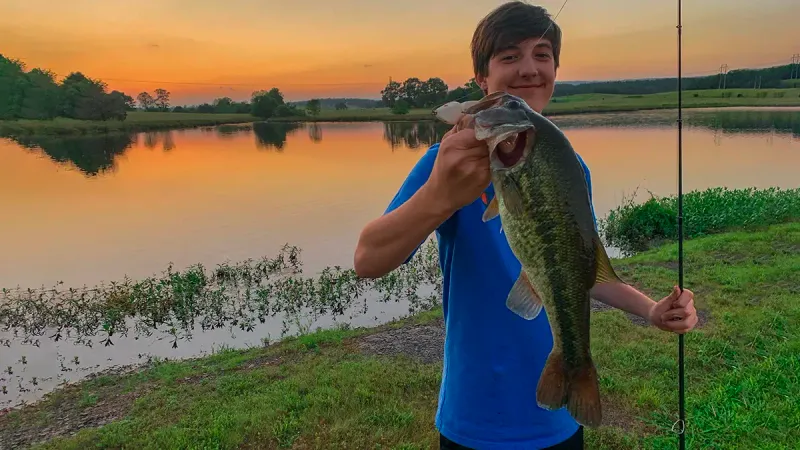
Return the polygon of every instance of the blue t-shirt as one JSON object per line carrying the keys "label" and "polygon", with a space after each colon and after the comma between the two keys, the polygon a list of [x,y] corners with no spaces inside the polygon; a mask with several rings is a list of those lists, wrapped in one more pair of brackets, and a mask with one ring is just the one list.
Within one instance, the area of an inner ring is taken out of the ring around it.
{"label": "blue t-shirt", "polygon": [[[525,320],[508,309],[505,303],[508,294],[519,275],[521,266],[500,230],[500,218],[483,223],[482,216],[486,206],[482,197],[455,213],[436,230],[443,281],[443,309],[446,331],[442,380],[435,423],[439,431],[450,440],[469,447],[484,449],[538,449],[562,442],[577,431],[578,425],[565,409],[550,411],[540,408],[535,400],[539,376],[553,343],[551,331],[544,309],[535,320]],[[421,158],[412,170],[387,209],[387,214],[407,201],[428,180],[440,145],[434,144]],[[581,159],[590,192],[591,182],[589,170]],[[488,200],[494,197],[491,184],[485,193]]]}

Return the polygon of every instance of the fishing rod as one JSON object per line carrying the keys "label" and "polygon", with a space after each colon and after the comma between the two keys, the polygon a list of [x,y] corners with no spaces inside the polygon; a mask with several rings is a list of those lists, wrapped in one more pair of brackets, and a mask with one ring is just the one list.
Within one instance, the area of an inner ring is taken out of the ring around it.
{"label": "fishing rod", "polygon": [[[680,292],[683,293],[684,277],[683,234],[683,191],[682,130],[683,126],[682,113],[682,0],[677,0],[677,30],[678,46],[677,67],[678,75],[677,80],[678,114],[677,124],[678,128],[678,179],[677,183],[678,201],[677,223],[678,227],[678,283]],[[679,419],[673,426],[673,430],[678,426],[679,450],[685,450],[685,394],[684,371],[684,334],[678,334],[679,404]]]}

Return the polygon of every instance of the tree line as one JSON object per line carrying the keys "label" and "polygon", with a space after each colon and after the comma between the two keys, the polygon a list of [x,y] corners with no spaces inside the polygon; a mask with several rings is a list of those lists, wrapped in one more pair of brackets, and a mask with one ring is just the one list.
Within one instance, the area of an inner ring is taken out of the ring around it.
{"label": "tree line", "polygon": [[88,120],[125,120],[128,111],[135,107],[134,100],[129,96],[115,90],[107,93],[107,86],[103,81],[91,79],[80,72],[72,72],[59,83],[53,71],[37,68],[27,71],[24,63],[16,59],[10,59],[0,53],[0,120],[27,119],[52,119],[56,117],[63,117]]}
{"label": "tree line", "polygon": [[[0,55],[0,119],[49,119],[60,117],[89,120],[124,120],[130,110],[185,112],[210,113],[235,113],[248,114],[265,119],[273,117],[297,117],[318,115],[323,108],[347,109],[351,107],[390,107],[395,114],[402,114],[413,108],[432,108],[450,101],[478,100],[484,95],[473,78],[451,90],[441,78],[435,77],[424,80],[413,76],[401,82],[392,80],[380,91],[381,100],[355,99],[315,99],[299,102],[286,102],[278,87],[253,92],[249,101],[235,101],[229,97],[220,97],[209,103],[185,106],[170,106],[170,92],[159,87],[152,93],[140,92],[135,99],[117,90],[109,92],[105,82],[92,79],[79,72],[72,72],[59,83],[53,71],[37,68],[27,71],[23,62]],[[723,74],[684,78],[683,83],[686,90],[729,88],[769,88],[788,87],[792,74],[792,64],[761,69],[739,69]],[[673,91],[677,83],[677,78],[661,78],[599,82],[573,83],[556,83],[554,97],[591,93],[639,95]]]}

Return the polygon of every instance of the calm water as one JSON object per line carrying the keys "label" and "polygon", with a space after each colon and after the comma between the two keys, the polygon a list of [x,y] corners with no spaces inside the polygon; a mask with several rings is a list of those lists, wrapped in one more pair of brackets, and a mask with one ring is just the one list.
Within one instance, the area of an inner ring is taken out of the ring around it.
{"label": "calm water", "polygon": [[[160,273],[171,261],[178,269],[199,262],[210,268],[221,262],[272,256],[286,243],[300,246],[306,274],[333,265],[352,266],[352,253],[362,225],[382,212],[419,156],[448,129],[423,123],[333,123],[329,124],[232,126],[107,137],[0,139],[0,201],[5,215],[0,227],[0,287],[50,287],[61,281],[68,286],[92,285],[130,277],[136,279]],[[800,111],[755,111],[693,112],[691,124],[684,128],[685,190],[717,186],[794,188],[800,186]],[[673,112],[650,113],[599,115],[556,119],[592,170],[596,213],[601,217],[638,189],[641,194],[672,195],[676,190],[676,134]],[[205,352],[221,345],[258,345],[263,335],[277,336],[280,323],[278,319],[234,338],[226,330],[196,334],[193,341],[171,350],[168,340],[116,340],[114,347],[89,349],[44,339],[38,348],[16,342],[0,349],[0,385],[7,385],[8,395],[0,394],[0,406],[37,398],[61,380],[76,379],[89,371],[140,361],[140,353],[180,358]],[[382,304],[356,322],[384,321],[407,312],[407,305]],[[59,373],[62,362],[74,370]],[[29,383],[32,376],[40,377],[36,387]],[[12,336],[0,332],[0,341]],[[80,365],[69,363],[77,355]]]}

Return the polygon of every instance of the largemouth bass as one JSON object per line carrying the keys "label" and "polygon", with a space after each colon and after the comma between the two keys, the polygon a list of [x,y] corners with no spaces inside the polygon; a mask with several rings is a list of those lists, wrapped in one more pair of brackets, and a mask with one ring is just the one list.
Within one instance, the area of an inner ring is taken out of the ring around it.
{"label": "largemouth bass", "polygon": [[531,320],[545,309],[555,342],[537,384],[537,402],[540,407],[552,410],[566,407],[575,420],[585,426],[599,426],[602,418],[597,372],[590,352],[590,291],[595,284],[605,282],[622,282],[614,271],[594,224],[587,183],[579,159],[565,135],[549,120],[533,110],[521,98],[502,92],[489,95],[460,109],[452,104],[436,113],[440,119],[461,128],[474,128],[477,139],[486,141],[490,154],[491,175],[495,193],[483,216],[484,222],[500,217],[502,230],[512,251],[521,263],[522,269],[506,300],[507,307],[523,318]]}

